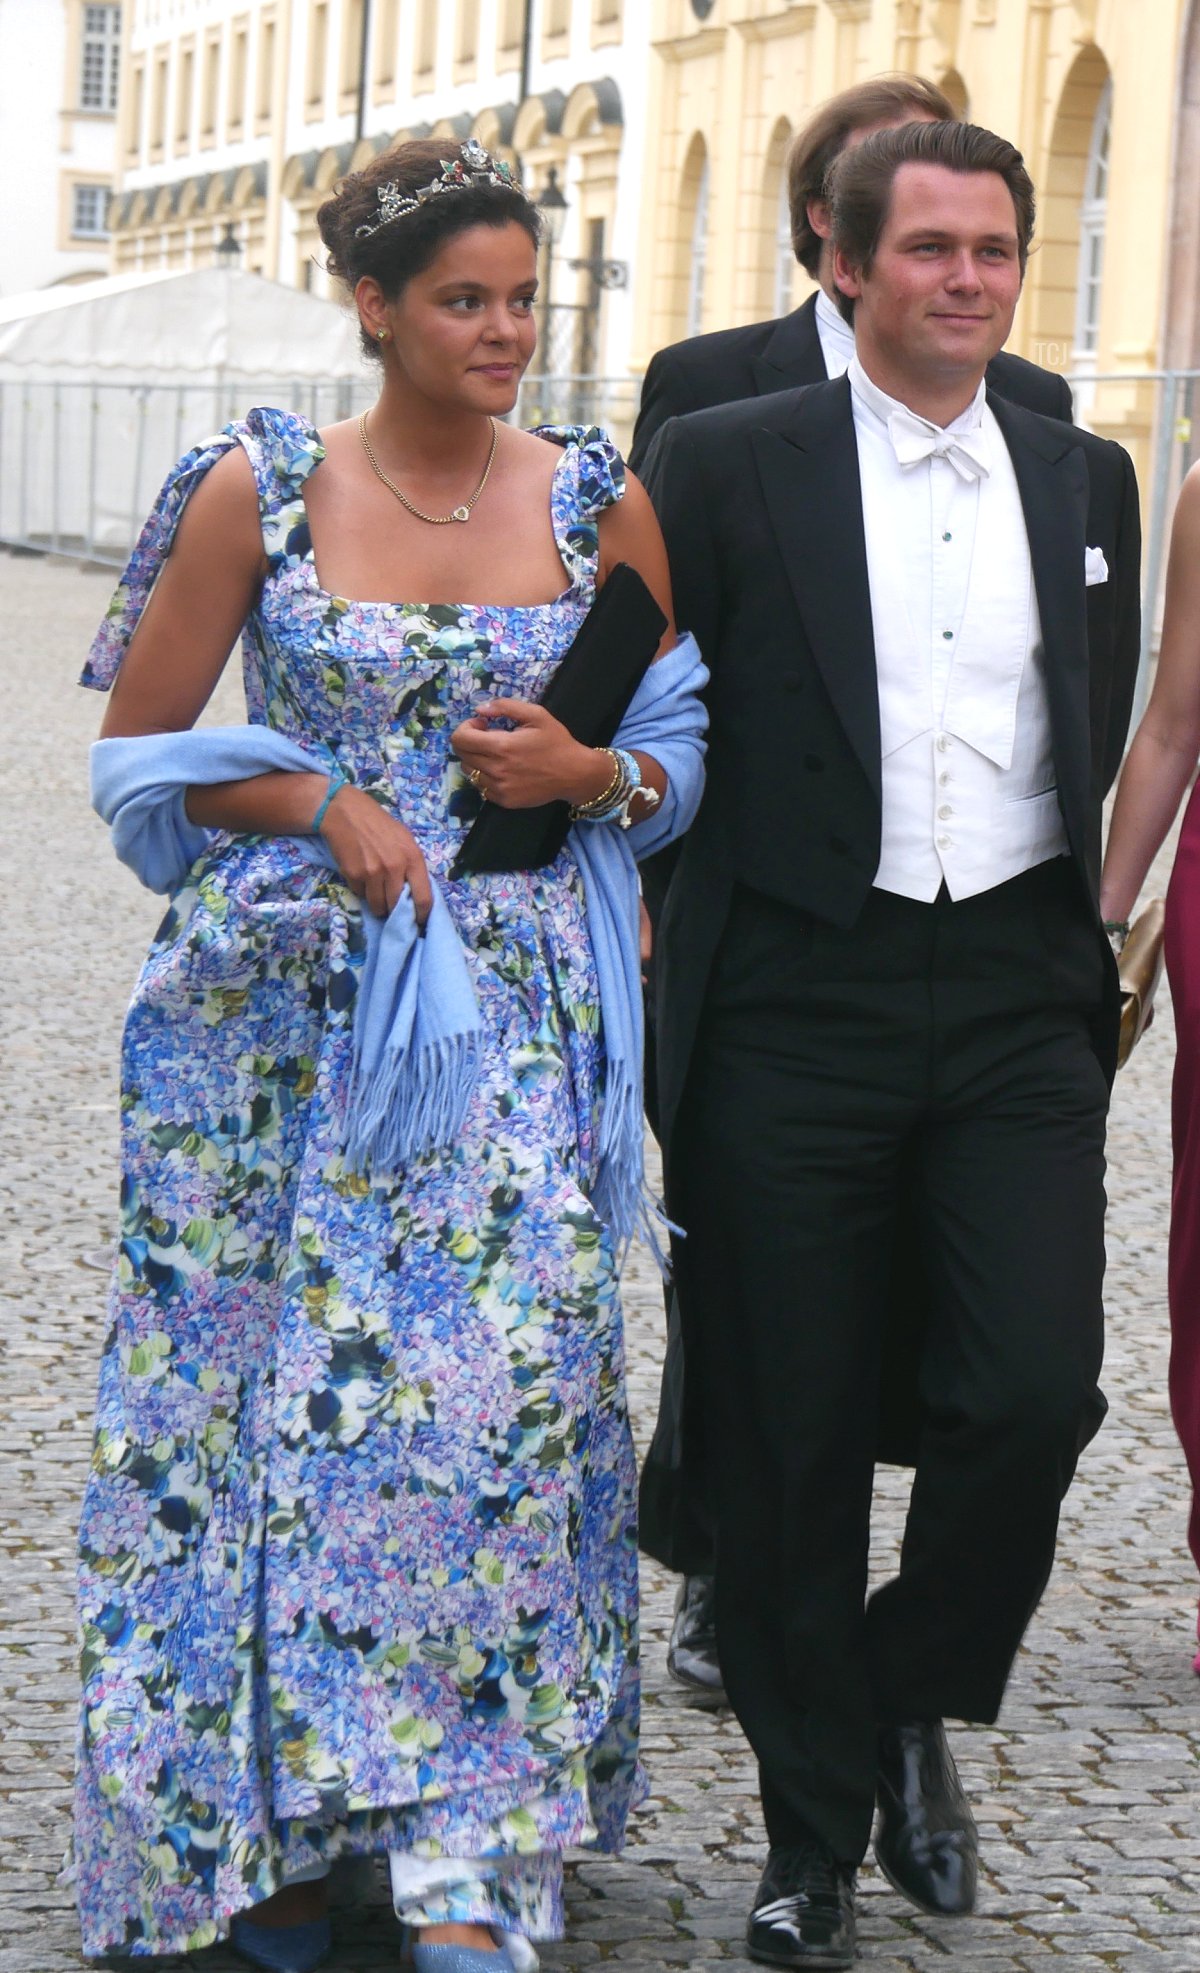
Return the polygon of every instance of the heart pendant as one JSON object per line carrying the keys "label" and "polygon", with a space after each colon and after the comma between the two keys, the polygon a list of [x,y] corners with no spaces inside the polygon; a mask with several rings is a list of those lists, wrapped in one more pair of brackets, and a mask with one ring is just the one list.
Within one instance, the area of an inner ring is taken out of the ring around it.
{"label": "heart pendant", "polygon": [[452,517],[454,521],[466,523],[470,519],[470,509],[465,506],[460,506],[453,510]]}

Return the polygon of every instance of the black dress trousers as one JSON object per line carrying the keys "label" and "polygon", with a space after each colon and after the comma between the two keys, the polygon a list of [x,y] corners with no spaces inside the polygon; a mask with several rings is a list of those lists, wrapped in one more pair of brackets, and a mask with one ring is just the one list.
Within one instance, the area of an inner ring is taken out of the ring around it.
{"label": "black dress trousers", "polygon": [[[716,1550],[718,1644],[727,1691],[759,1761],[768,1833],[774,1843],[814,1832],[846,1862],[858,1862],[870,1837],[879,1723],[941,1717],[994,1720],[1014,1654],[1051,1570],[1060,1502],[1100,1413],[1106,1079],[1092,1045],[1108,960],[1076,870],[1059,858],[975,898],[922,904],[873,890],[856,926],[842,931],[746,888],[738,888],[717,958],[680,1117],[670,1209],[688,1236],[676,1244],[690,1377],[698,1374]],[[869,1521],[892,1256],[900,1212],[931,1283],[928,1327],[918,1368],[922,1425],[900,1574],[865,1603]]]}

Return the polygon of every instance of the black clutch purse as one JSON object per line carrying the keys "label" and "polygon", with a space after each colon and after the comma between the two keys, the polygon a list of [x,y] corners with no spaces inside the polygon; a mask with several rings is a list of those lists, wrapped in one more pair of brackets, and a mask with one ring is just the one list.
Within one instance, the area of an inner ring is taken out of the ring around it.
{"label": "black clutch purse", "polygon": [[[641,576],[627,563],[614,567],[547,686],[541,702],[581,743],[602,747],[610,745],[646,671],[654,658],[668,621]],[[531,808],[507,809],[485,803],[466,835],[450,870],[453,879],[470,874],[539,869],[553,862],[563,846],[570,826],[569,803],[557,801]]]}

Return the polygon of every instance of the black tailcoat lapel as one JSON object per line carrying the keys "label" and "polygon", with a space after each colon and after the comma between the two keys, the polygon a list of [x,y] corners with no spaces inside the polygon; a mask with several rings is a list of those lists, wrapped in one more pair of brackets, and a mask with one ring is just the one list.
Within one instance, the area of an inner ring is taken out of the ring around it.
{"label": "black tailcoat lapel", "polygon": [[778,321],[762,350],[750,360],[756,395],[770,395],[786,389],[825,381],[827,373],[816,320],[814,295],[796,310]]}
{"label": "black tailcoat lapel", "polygon": [[808,642],[837,715],[878,802],[880,798],[881,754],[877,682],[860,479],[849,384],[844,378],[807,390],[779,430],[756,430],[751,437],[768,514]]}
{"label": "black tailcoat lapel", "polygon": [[1073,444],[1070,433],[989,391],[987,400],[1008,445],[1023,507],[1040,618],[1053,749],[1062,811],[1070,845],[1081,867],[1086,869],[1087,821],[1091,775],[1089,653],[1084,573],[1089,487],[1087,464],[1082,447]]}

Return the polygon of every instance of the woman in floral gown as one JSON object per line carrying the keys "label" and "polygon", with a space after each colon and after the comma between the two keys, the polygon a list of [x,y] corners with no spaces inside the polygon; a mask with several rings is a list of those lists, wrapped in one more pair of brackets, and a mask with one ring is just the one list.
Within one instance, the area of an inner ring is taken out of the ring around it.
{"label": "woman in floral gown", "polygon": [[[85,1951],[152,1955],[195,1949],[227,1936],[256,1964],[315,1966],[330,1945],[322,1881],[334,1856],[387,1852],[395,1902],[426,1973],[529,1965],[528,1937],[561,1936],[563,1848],[617,1845],[639,1788],[635,1495],[613,1238],[595,1206],[608,1060],[589,901],[572,843],[543,871],[451,879],[449,867],[482,798],[519,808],[560,797],[601,815],[571,832],[647,825],[656,797],[684,825],[699,789],[639,754],[612,810],[613,756],[581,746],[536,703],[611,566],[634,563],[670,614],[664,551],[647,499],[597,432],[525,433],[501,424],[534,346],[536,211],[485,152],[409,143],[346,182],[320,215],[333,269],[354,290],[365,343],[383,362],[383,391],[360,431],[261,409],[182,461],[167,481],[94,646],[84,682],[113,690],[104,735],[186,737],[241,630],[249,722],[302,745],[314,766],[186,787],[186,822],[204,844],[164,918],[136,988],[124,1036],[122,1237],[81,1536],[83,1675],[76,1851]],[[419,921],[448,909],[478,1009],[479,1047],[457,1132],[395,1172],[358,1170],[344,1148],[366,930],[408,896]]]}

